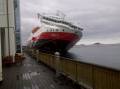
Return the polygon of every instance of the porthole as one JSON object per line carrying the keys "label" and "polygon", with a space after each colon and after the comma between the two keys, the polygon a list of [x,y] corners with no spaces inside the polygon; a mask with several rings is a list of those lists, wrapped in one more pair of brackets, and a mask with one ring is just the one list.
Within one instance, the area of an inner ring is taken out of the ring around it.
{"label": "porthole", "polygon": [[77,31],[74,32],[77,34]]}

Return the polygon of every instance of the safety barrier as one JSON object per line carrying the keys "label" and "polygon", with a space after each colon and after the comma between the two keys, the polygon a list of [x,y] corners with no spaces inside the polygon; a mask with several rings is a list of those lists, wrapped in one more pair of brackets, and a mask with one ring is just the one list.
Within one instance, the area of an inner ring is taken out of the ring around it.
{"label": "safety barrier", "polygon": [[[79,61],[77,61],[70,59],[62,57],[60,57],[59,66],[59,72],[64,75],[70,78],[74,81],[85,87],[87,89],[120,89],[120,72],[119,70],[109,69],[111,68],[106,68],[95,65],[90,64],[81,62]],[[31,50],[28,52],[32,54],[31,55],[35,57],[37,60],[42,62],[55,70],[56,70],[56,56],[54,55],[49,54],[40,52],[36,55],[36,54],[35,50],[31,52]]]}

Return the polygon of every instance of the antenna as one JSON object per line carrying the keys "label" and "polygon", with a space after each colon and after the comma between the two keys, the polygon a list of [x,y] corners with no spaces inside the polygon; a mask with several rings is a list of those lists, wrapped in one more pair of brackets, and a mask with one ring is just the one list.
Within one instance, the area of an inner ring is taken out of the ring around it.
{"label": "antenna", "polygon": [[37,18],[40,19],[41,18],[41,14],[39,13],[37,13]]}
{"label": "antenna", "polygon": [[59,10],[57,10],[56,16],[59,16],[63,18],[64,19],[66,15],[61,11]]}
{"label": "antenna", "polygon": [[39,13],[37,13],[37,17],[39,21],[40,19],[40,22],[42,22],[42,18],[43,16]]}

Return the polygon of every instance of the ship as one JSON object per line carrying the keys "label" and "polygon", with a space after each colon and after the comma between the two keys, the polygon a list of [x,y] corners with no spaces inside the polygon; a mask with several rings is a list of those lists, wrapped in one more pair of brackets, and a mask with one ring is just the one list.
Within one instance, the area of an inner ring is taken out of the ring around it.
{"label": "ship", "polygon": [[44,51],[51,52],[58,52],[62,53],[66,52],[71,48],[81,39],[82,35],[83,28],[78,27],[80,26],[75,25],[71,22],[66,20],[65,17],[66,16],[54,15],[44,15],[38,14],[38,18],[41,24],[41,26],[37,26],[32,30],[32,34],[29,39],[28,41],[28,45],[31,49],[32,48]]}

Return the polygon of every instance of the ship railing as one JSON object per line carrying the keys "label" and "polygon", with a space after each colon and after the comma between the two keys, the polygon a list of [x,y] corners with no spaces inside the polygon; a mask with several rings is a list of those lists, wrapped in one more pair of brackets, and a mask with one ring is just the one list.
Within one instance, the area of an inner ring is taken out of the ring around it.
{"label": "ship railing", "polygon": [[67,22],[63,20],[59,20],[47,17],[43,16],[41,21],[46,23],[48,23],[43,20],[51,21],[57,23],[62,23],[64,25],[70,26],[72,28],[77,29],[82,31],[83,29],[77,26],[76,26],[69,22]]}

